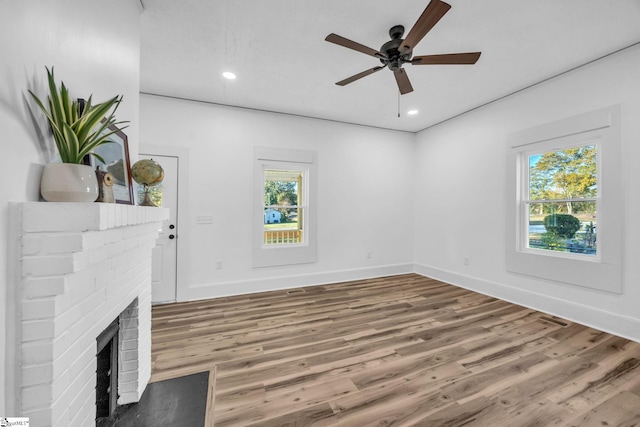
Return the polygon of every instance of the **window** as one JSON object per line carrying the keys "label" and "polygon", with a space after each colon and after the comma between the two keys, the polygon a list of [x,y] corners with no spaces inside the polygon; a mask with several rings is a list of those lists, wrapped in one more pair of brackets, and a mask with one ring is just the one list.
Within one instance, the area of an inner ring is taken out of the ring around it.
{"label": "window", "polygon": [[287,245],[304,243],[304,237],[303,224],[305,224],[304,217],[306,210],[304,197],[307,193],[302,191],[306,182],[304,170],[268,169],[264,170],[264,245]]}
{"label": "window", "polygon": [[575,254],[579,256],[597,256],[597,241],[596,237],[598,204],[599,204],[597,180],[597,158],[598,144],[592,143],[587,145],[528,154],[521,156],[523,163],[521,170],[526,173],[527,188],[522,201],[523,205],[521,211],[527,226],[522,228],[525,234],[522,239],[526,248],[531,249]]}
{"label": "window", "polygon": [[621,139],[621,107],[611,107],[529,129],[511,136],[507,172],[508,207],[506,221],[506,266],[508,271],[544,279],[612,292],[621,292],[622,216]]}
{"label": "window", "polygon": [[252,267],[262,267],[299,264],[315,262],[317,257],[315,224],[316,196],[316,156],[314,152],[295,150],[256,148],[254,162],[254,191]]}

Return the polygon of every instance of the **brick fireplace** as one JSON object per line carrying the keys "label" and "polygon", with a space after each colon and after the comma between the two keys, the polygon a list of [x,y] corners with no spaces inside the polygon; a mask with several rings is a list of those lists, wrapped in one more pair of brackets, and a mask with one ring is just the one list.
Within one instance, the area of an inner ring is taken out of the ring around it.
{"label": "brick fireplace", "polygon": [[168,209],[97,203],[49,203],[33,202],[14,205],[13,223],[17,228],[18,256],[17,286],[15,290],[15,318],[17,334],[15,338],[15,416],[29,417],[33,426],[88,426],[96,424],[96,370],[97,338],[116,318],[120,328],[118,336],[118,404],[138,402],[147,384],[151,371],[151,253],[163,220],[168,219]]}

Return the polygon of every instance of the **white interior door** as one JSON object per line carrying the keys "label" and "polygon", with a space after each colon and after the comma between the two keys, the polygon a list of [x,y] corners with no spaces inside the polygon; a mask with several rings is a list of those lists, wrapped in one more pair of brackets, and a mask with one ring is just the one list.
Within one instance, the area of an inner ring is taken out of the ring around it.
{"label": "white interior door", "polygon": [[[144,154],[140,154],[139,159],[152,159],[161,165],[164,170],[164,181],[153,191],[161,191],[161,207],[170,209],[170,219],[163,223],[156,246],[153,250],[152,271],[152,303],[176,302],[177,276],[178,214],[178,157]],[[139,191],[138,198],[138,203],[141,197]]]}

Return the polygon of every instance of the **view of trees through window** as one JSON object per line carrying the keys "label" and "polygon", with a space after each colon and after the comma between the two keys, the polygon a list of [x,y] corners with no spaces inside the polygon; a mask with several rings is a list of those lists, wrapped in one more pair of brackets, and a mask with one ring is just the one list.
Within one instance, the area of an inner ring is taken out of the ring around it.
{"label": "view of trees through window", "polygon": [[266,169],[265,174],[264,199],[264,243],[268,245],[275,244],[290,244],[303,242],[302,216],[303,210],[301,194],[303,175],[301,171]]}
{"label": "view of trees through window", "polygon": [[525,202],[528,206],[528,248],[594,255],[597,253],[596,237],[597,221],[597,198],[598,194],[597,175],[597,145],[587,145],[578,147],[529,155],[529,197]]}

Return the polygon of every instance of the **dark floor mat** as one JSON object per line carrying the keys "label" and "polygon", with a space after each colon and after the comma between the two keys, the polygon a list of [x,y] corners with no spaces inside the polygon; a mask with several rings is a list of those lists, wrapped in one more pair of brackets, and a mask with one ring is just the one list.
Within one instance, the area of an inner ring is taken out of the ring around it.
{"label": "dark floor mat", "polygon": [[97,427],[169,427],[182,426],[197,427],[204,426],[206,408],[209,372],[200,373],[149,384],[138,403],[118,407],[112,417],[108,419],[102,419],[96,423]]}

